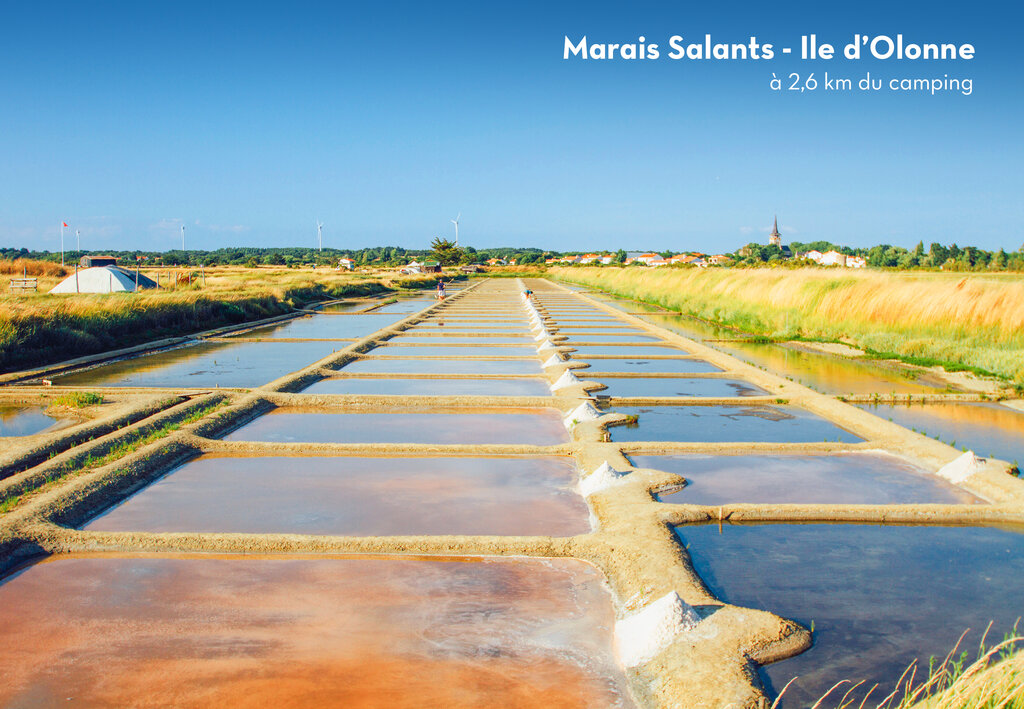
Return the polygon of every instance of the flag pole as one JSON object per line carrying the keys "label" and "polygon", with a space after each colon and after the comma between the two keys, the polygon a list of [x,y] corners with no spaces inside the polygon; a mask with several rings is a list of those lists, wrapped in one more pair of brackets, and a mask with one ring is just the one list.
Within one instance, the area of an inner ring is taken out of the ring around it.
{"label": "flag pole", "polygon": [[64,223],[62,220],[61,225],[61,265],[63,268],[65,264],[64,257]]}

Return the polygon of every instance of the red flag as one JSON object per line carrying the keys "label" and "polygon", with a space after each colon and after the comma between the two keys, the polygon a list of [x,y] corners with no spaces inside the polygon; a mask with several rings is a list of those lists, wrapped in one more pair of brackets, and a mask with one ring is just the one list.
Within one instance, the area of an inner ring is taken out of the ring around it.
{"label": "red flag", "polygon": [[62,226],[64,227],[68,227],[67,223],[66,222],[62,222]]}

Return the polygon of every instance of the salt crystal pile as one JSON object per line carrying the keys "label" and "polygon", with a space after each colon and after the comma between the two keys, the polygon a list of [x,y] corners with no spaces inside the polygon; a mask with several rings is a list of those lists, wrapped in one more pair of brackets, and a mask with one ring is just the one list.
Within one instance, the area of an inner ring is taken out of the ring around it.
{"label": "salt crystal pile", "polygon": [[618,621],[615,626],[616,653],[624,666],[633,667],[651,660],[669,646],[679,634],[694,629],[701,619],[694,609],[682,600],[678,593],[672,591],[633,614]]}
{"label": "salt crystal pile", "polygon": [[627,473],[613,469],[606,460],[605,462],[579,483],[579,491],[582,496],[587,497],[622,482]]}
{"label": "salt crystal pile", "polygon": [[983,458],[977,457],[973,451],[967,451],[957,458],[939,469],[936,474],[954,483],[958,483],[966,479],[984,467],[987,461]]}
{"label": "salt crystal pile", "polygon": [[[562,364],[563,362],[557,352],[551,355],[548,360],[543,363],[543,368],[549,368],[558,365]],[[543,351],[543,348],[538,348],[539,353]]]}
{"label": "salt crystal pile", "polygon": [[563,373],[555,383],[550,386],[551,391],[555,391],[572,386],[576,385],[581,381],[569,370],[563,371]]}
{"label": "salt crystal pile", "polygon": [[584,402],[574,409],[568,416],[563,419],[563,423],[567,429],[571,430],[578,424],[584,421],[590,421],[598,419],[602,416],[601,412],[588,402]]}

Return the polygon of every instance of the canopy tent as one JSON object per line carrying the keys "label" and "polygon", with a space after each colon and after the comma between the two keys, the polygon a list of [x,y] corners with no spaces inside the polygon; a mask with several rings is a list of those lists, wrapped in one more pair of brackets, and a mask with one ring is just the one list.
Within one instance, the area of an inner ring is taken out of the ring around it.
{"label": "canopy tent", "polygon": [[[76,273],[69,276],[50,291],[52,293],[93,293],[132,292],[136,290],[136,274],[114,266],[104,266],[79,269]],[[138,289],[155,288],[157,284],[151,279],[138,273]]]}

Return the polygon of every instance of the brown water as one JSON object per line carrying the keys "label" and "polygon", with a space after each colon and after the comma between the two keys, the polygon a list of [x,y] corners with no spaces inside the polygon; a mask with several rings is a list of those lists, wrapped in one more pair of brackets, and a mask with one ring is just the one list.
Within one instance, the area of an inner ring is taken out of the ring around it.
{"label": "brown water", "polygon": [[39,433],[56,430],[72,424],[73,421],[60,420],[45,413],[45,408],[40,406],[2,405],[0,409],[0,437],[13,437],[33,435]]}
{"label": "brown water", "polygon": [[295,413],[286,408],[259,417],[226,436],[225,440],[236,441],[355,443],[398,443],[446,445],[457,444],[501,444],[556,445],[567,442],[569,438],[558,411],[551,409],[510,409],[508,413],[490,413],[484,410],[461,413],[434,412],[422,413]]}
{"label": "brown water", "polygon": [[624,678],[611,653],[612,607],[600,573],[582,562],[509,560],[451,561],[359,559],[133,558],[58,558],[31,567],[0,585],[0,620],[5,642],[0,645],[0,703],[6,706],[162,707],[167,706],[279,707],[286,706],[401,707],[631,707]]}
{"label": "brown water", "polygon": [[156,387],[172,388],[257,387],[311,364],[344,347],[348,343],[316,342],[251,342],[231,343],[219,342],[200,344],[141,356],[83,370],[55,378],[54,384],[65,386]]}
{"label": "brown water", "polygon": [[[851,706],[858,706],[865,691],[877,682],[881,685],[872,695],[876,703],[886,696],[911,661],[918,659],[919,675],[927,672],[929,655],[942,659],[954,648],[962,631],[971,629],[963,645],[973,661],[980,637],[990,621],[994,621],[988,644],[998,642],[1024,612],[1019,580],[1024,577],[1024,534],[992,528],[918,527],[818,524],[762,524],[677,527],[677,534],[687,546],[696,570],[718,597],[730,603],[767,610],[814,628],[814,646],[801,655],[766,667],[762,672],[770,693],[776,693],[794,676],[800,677],[784,694],[784,707],[809,707],[839,680],[866,681]],[[847,685],[822,706],[835,707]]]}
{"label": "brown water", "polygon": [[414,379],[406,378],[384,379],[342,378],[323,379],[306,388],[302,393],[315,394],[439,396],[551,396],[549,385],[541,379],[522,378],[498,379]]}
{"label": "brown water", "polygon": [[956,447],[974,450],[979,456],[995,458],[1024,465],[1024,413],[995,403],[941,402],[924,405],[903,406],[899,405],[863,405],[859,407],[876,415],[940,440]]}
{"label": "brown water", "polygon": [[[178,468],[87,525],[85,529],[107,531],[285,533],[348,535],[534,535],[567,536],[590,532],[587,505],[574,490],[577,474],[571,458],[544,457],[514,458],[378,458],[344,457],[315,458],[203,456]],[[244,491],[244,504],[238,504],[240,491]]]}
{"label": "brown water", "polygon": [[683,490],[659,495],[660,501],[669,503],[711,505],[738,503],[906,504],[911,503],[980,504],[981,500],[961,489],[897,457],[883,454],[857,453],[851,454],[812,456],[710,456],[704,455],[630,456],[635,466],[677,473],[689,482]]}

